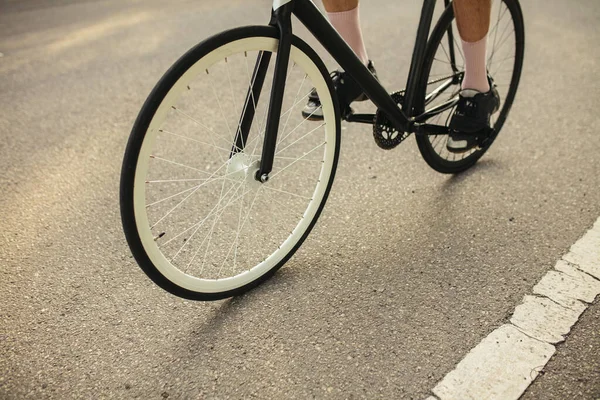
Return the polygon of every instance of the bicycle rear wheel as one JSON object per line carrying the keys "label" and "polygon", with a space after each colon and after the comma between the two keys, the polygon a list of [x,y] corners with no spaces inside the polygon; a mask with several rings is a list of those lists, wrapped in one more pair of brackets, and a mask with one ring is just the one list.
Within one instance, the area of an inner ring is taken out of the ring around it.
{"label": "bicycle rear wheel", "polygon": [[[324,65],[313,50],[297,37],[293,38],[284,96],[273,169],[267,183],[260,183],[254,177],[259,167],[275,60],[271,58],[261,94],[251,92],[255,63],[276,52],[278,31],[272,27],[243,27],[224,32],[206,40],[189,51],[164,75],[146,101],[133,128],[124,158],[121,179],[121,210],[123,225],[130,248],[141,268],[158,285],[177,296],[198,300],[215,300],[239,294],[250,289],[270,276],[289,259],[304,241],[320,215],[333,182],[339,153],[340,119],[331,81]],[[317,124],[304,120],[300,113],[313,86],[318,89],[325,119]],[[249,107],[256,109],[249,136],[240,142],[236,135],[243,110]]]}
{"label": "bicycle rear wheel", "polygon": [[[492,115],[491,122],[492,133],[488,141],[482,146],[461,154],[451,153],[446,149],[447,135],[416,136],[417,143],[424,160],[435,170],[442,173],[458,173],[471,167],[485,153],[499,133],[511,109],[519,83],[524,55],[524,25],[521,9],[517,0],[492,0],[492,10],[490,28],[488,35],[487,63],[488,73],[497,87],[501,100],[499,112]],[[445,10],[433,31],[428,42],[420,85],[420,94],[423,96],[417,104],[423,105],[419,113],[433,109],[458,96],[464,72],[464,58],[452,6]],[[428,123],[448,126],[454,108],[449,108],[429,119]],[[456,63],[451,63],[453,53]]]}

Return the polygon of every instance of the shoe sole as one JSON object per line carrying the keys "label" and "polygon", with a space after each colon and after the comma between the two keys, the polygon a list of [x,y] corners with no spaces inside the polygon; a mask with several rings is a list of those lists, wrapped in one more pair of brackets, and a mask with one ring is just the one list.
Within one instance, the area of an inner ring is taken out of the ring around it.
{"label": "shoe sole", "polygon": [[324,117],[321,115],[315,115],[313,112],[309,113],[303,110],[301,113],[303,117],[307,120],[312,121],[320,121],[324,120]]}
{"label": "shoe sole", "polygon": [[471,150],[478,150],[480,149],[478,145],[474,145],[476,146],[466,148],[464,149],[455,149],[447,146],[446,148],[448,152],[455,154],[462,154],[467,152]]}
{"label": "shoe sole", "polygon": [[[310,113],[303,110],[301,113],[303,117],[307,120],[312,121],[321,121],[324,119],[322,115],[315,115],[314,113]],[[363,94],[353,101],[354,102],[362,102],[370,99],[365,95],[367,94]]]}

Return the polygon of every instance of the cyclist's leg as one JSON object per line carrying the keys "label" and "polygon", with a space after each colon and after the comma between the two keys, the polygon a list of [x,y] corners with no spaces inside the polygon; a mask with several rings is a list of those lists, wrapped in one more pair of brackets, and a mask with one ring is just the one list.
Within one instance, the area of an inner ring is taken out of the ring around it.
{"label": "cyclist's leg", "polygon": [[322,0],[327,12],[328,19],[334,27],[346,42],[350,46],[365,65],[368,63],[368,58],[362,35],[360,24],[359,9],[359,0]]}
{"label": "cyclist's leg", "polygon": [[465,75],[462,84],[462,89],[473,89],[484,93],[490,90],[487,77],[486,64],[486,51],[487,35],[490,21],[491,5],[491,0],[455,0],[453,3],[457,25],[461,39],[465,60]]}
{"label": "cyclist's leg", "polygon": [[490,116],[498,110],[500,102],[497,90],[489,84],[486,65],[486,47],[491,11],[491,0],[454,0],[453,5],[458,28],[462,43],[462,47],[465,60],[465,73],[458,102],[449,125],[450,133],[446,147],[448,151],[458,153],[466,152],[476,147],[478,143],[478,137],[485,132],[490,125]]}
{"label": "cyclist's leg", "polygon": [[[355,53],[359,59],[363,62],[375,77],[377,77],[373,64],[368,58],[361,31],[359,13],[359,0],[323,0],[329,21],[340,35]],[[363,101],[367,99],[361,88],[352,78],[342,71],[336,71],[332,73],[334,85],[340,104],[343,115],[350,111],[349,104],[355,101]],[[306,118],[313,120],[322,120],[321,104],[317,92],[313,89],[311,92],[306,105],[301,114]]]}

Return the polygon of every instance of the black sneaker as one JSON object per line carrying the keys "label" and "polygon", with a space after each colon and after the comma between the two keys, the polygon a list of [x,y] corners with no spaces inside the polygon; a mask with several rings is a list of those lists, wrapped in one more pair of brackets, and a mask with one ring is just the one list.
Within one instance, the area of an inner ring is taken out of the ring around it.
{"label": "black sneaker", "polygon": [[449,125],[450,132],[446,147],[449,152],[456,153],[463,153],[477,146],[478,136],[486,130],[490,125],[490,119],[491,115],[498,111],[500,103],[500,97],[493,82],[490,82],[490,91],[484,93],[471,89],[465,89],[460,92],[459,96],[459,100]]}
{"label": "black sneaker", "polygon": [[[333,84],[341,106],[348,105],[355,101],[364,101],[368,99],[360,87],[352,77],[344,71],[336,70],[331,73]],[[310,120],[323,120],[323,116],[321,104],[315,88],[313,88],[309,96],[308,101],[302,112],[303,117]],[[369,61],[367,67],[372,74],[377,78],[377,74],[372,61]]]}

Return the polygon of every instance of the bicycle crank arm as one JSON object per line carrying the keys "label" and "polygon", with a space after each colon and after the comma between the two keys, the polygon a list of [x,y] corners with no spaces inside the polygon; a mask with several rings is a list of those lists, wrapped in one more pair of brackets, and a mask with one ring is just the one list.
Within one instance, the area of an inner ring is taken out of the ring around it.
{"label": "bicycle crank arm", "polygon": [[372,124],[374,123],[375,115],[373,114],[356,114],[351,112],[344,116],[343,119],[349,122],[363,123],[368,124]]}
{"label": "bicycle crank arm", "polygon": [[[449,129],[447,126],[427,124],[414,124],[414,133],[419,136],[442,135],[449,135]],[[483,148],[487,146],[490,140],[494,138],[495,132],[492,128],[486,128],[478,133],[474,133],[477,137],[478,148]]]}
{"label": "bicycle crank arm", "polygon": [[417,135],[421,136],[436,135],[445,135],[449,134],[449,129],[447,126],[430,124],[425,124],[415,123],[412,127],[412,131]]}

